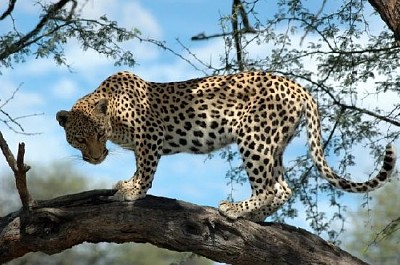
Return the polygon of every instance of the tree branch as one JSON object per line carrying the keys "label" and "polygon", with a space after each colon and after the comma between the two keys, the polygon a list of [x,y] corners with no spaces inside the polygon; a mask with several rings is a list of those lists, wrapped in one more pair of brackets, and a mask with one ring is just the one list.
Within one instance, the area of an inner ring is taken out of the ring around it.
{"label": "tree branch", "polygon": [[8,46],[4,47],[0,50],[0,61],[5,59],[11,55],[21,50],[27,46],[27,42],[32,38],[36,36],[45,26],[48,22],[50,20],[56,16],[61,9],[63,9],[70,1],[73,5],[73,9],[76,5],[75,0],[61,0],[51,5],[48,9],[48,12],[44,15],[34,29],[33,29],[15,42]]}
{"label": "tree branch", "polygon": [[209,207],[203,207],[177,200],[158,197],[148,195],[145,199],[134,202],[114,202],[109,200],[104,196],[111,196],[116,190],[96,190],[39,202],[33,207],[24,233],[20,233],[20,217],[21,211],[14,212],[0,219],[0,263],[6,262],[30,252],[39,251],[49,254],[57,253],[83,242],[115,242],[119,243],[128,242],[147,242],[160,247],[178,251],[189,251],[214,260],[234,264],[366,264],[342,250],[326,242],[320,238],[304,230],[283,224],[271,223],[258,224],[242,219],[232,222],[221,216],[216,209]]}
{"label": "tree branch", "polygon": [[375,112],[352,105],[348,105],[343,103],[335,103],[338,105],[343,108],[353,110],[373,117],[386,122],[393,125],[400,127],[400,122],[383,115],[381,115]]}
{"label": "tree branch", "polygon": [[[235,34],[234,31],[229,32],[219,33],[207,35],[204,33],[200,33],[196,35],[191,37],[191,40],[194,41],[200,41],[207,40],[215,38],[230,36],[234,35]],[[264,32],[266,30],[261,30],[249,31],[246,29],[239,29],[238,31],[241,35],[248,34],[255,34]]]}

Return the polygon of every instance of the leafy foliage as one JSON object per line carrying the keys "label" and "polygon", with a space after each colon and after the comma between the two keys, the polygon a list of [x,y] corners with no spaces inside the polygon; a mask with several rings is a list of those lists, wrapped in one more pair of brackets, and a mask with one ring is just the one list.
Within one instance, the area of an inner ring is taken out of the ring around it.
{"label": "leafy foliage", "polygon": [[13,29],[0,37],[0,62],[3,67],[12,67],[13,63],[22,63],[26,61],[27,57],[32,56],[36,58],[45,58],[52,57],[57,64],[63,65],[67,65],[67,60],[64,53],[64,46],[73,39],[80,43],[83,50],[92,49],[101,54],[109,58],[114,60],[116,65],[124,65],[133,66],[135,63],[134,57],[132,53],[121,48],[121,43],[138,37],[141,33],[136,29],[129,30],[118,26],[117,22],[109,20],[105,15],[95,20],[81,17],[81,13],[77,8],[77,2],[69,0],[62,0],[56,3],[44,4],[36,3],[42,7],[42,12],[39,23],[32,29],[25,33],[20,32],[14,24]]}
{"label": "leafy foliage", "polygon": [[359,207],[358,211],[351,215],[351,220],[354,228],[350,230],[349,236],[345,242],[345,246],[357,256],[366,260],[372,264],[383,264],[381,265],[397,264],[400,257],[399,251],[400,243],[399,239],[400,233],[400,229],[398,213],[398,202],[392,199],[397,196],[400,186],[400,182],[397,180],[378,191],[374,196],[373,200],[363,205],[363,207]]}
{"label": "leafy foliage", "polygon": [[[243,18],[236,29],[231,24],[232,18],[240,21],[239,16],[233,13],[221,18],[222,34],[196,36],[196,40],[222,37],[225,43],[225,53],[221,55],[220,65],[208,67],[215,74],[236,72],[245,69],[249,70],[256,69],[272,71],[290,76],[308,88],[318,101],[322,118],[322,129],[325,140],[325,153],[328,158],[338,156],[340,161],[332,165],[339,174],[349,178],[349,171],[357,162],[354,152],[355,147],[363,147],[378,159],[383,149],[382,145],[395,141],[399,138],[398,128],[400,124],[397,120],[400,104],[395,101],[385,102],[385,105],[374,104],[378,98],[399,98],[399,47],[390,31],[385,27],[372,26],[379,18],[366,1],[354,0],[339,3],[327,0],[315,4],[308,1],[281,0],[276,3],[250,0],[242,2],[251,25],[251,31]],[[319,174],[315,171],[309,158],[304,154],[290,162],[291,166],[287,168],[286,177],[294,191],[294,197],[274,216],[275,220],[282,220],[298,215],[292,204],[299,199],[305,208],[306,214],[312,228],[319,234],[325,234],[331,241],[339,243],[337,239],[343,228],[346,208],[341,200],[343,193],[329,185],[319,182]],[[318,208],[320,199],[329,201],[331,210],[335,209],[333,216]],[[240,165],[228,172],[230,179],[242,179]],[[223,156],[233,161],[230,150],[223,151]],[[263,46],[266,52],[254,55],[254,50],[259,50]],[[269,10],[274,10],[273,15],[266,14],[266,4]],[[238,35],[240,44],[234,45]],[[337,221],[339,221],[341,229],[337,229]],[[297,137],[305,137],[298,132]],[[237,176],[232,176],[232,172],[236,172]]]}

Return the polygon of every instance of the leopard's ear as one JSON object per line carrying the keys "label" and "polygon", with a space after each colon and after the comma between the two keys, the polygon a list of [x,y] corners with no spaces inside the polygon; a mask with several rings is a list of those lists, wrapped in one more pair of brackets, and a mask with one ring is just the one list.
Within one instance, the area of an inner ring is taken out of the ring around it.
{"label": "leopard's ear", "polygon": [[62,110],[58,112],[57,111],[56,118],[59,123],[59,124],[61,127],[65,127],[65,123],[66,124],[69,117],[69,111],[63,110]]}
{"label": "leopard's ear", "polygon": [[96,101],[95,108],[98,114],[105,115],[106,115],[108,104],[108,99],[104,98],[100,99],[97,103]]}

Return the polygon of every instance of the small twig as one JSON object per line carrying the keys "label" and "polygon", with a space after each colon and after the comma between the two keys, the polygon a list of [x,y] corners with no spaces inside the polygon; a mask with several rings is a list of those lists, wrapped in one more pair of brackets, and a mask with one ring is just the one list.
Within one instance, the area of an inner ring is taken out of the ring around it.
{"label": "small twig", "polygon": [[0,131],[0,147],[4,155],[9,166],[14,173],[16,181],[16,185],[21,201],[23,208],[23,210],[26,214],[28,212],[33,203],[28,190],[26,182],[26,173],[30,168],[30,166],[24,164],[25,144],[20,142],[18,150],[17,158],[16,160],[14,156],[9,148],[7,143],[4,138]]}
{"label": "small twig", "polygon": [[400,230],[400,217],[394,220],[393,220],[388,224],[378,233],[376,235],[374,239],[371,243],[369,243],[366,249],[367,250],[373,245],[378,243],[387,238],[391,235],[393,235],[396,231]]}
{"label": "small twig", "polygon": [[9,127],[9,129],[14,130],[12,131],[17,132],[13,127],[9,125],[9,123],[13,123],[15,125],[20,129],[23,134],[24,132],[24,130],[21,124],[17,122],[6,112],[1,109],[0,110],[0,114],[2,114],[9,120],[4,120],[0,119],[1,121]]}
{"label": "small twig", "polygon": [[14,172],[14,173],[16,180],[16,186],[22,203],[23,209],[24,211],[28,211],[32,204],[32,200],[29,193],[27,186],[26,179],[26,174],[28,170],[29,172],[30,167],[24,163],[25,145],[24,143],[20,143],[18,148],[17,161],[17,172]]}
{"label": "small twig", "polygon": [[5,102],[0,105],[0,109],[1,109],[6,105],[12,100],[13,100],[16,94],[19,90],[22,87],[23,83],[20,83],[17,88],[13,91],[11,96],[4,101]]}
{"label": "small twig", "polygon": [[18,87],[12,92],[11,96],[2,101],[0,105],[0,116],[2,115],[6,117],[4,118],[0,117],[0,122],[4,123],[10,130],[16,133],[26,135],[31,135],[40,134],[38,133],[26,133],[23,127],[17,120],[20,120],[25,118],[39,116],[45,114],[43,113],[36,113],[14,117],[13,117],[3,109],[5,106],[13,100],[20,89],[24,83],[20,83]]}
{"label": "small twig", "polygon": [[[212,67],[211,61],[209,64],[207,64],[198,58],[196,54],[195,54],[186,46],[177,38],[176,39],[177,43],[196,61],[200,64],[209,69],[213,68]],[[203,70],[197,69],[200,71],[204,74],[207,75],[207,72]]]}
{"label": "small twig", "polygon": [[17,163],[14,157],[5,140],[1,132],[0,133],[0,147],[4,156],[5,156],[7,163],[14,173],[17,167]]}
{"label": "small twig", "polygon": [[173,49],[167,46],[164,42],[153,39],[147,38],[143,38],[139,36],[136,36],[136,37],[140,42],[144,42],[152,44],[158,47],[171,53],[184,61],[194,68],[194,69],[203,73],[206,75],[208,74],[203,70],[198,67],[190,60],[186,58],[181,54],[180,54]]}

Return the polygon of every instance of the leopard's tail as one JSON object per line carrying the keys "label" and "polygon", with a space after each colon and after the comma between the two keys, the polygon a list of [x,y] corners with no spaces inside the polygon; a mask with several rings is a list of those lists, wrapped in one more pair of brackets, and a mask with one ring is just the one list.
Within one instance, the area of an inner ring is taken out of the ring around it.
{"label": "leopard's tail", "polygon": [[345,190],[345,191],[358,193],[371,191],[380,187],[390,178],[395,167],[396,159],[396,151],[394,146],[390,144],[386,146],[385,156],[383,160],[383,164],[378,174],[373,178],[365,182],[353,182],[338,175],[330,168],[326,161],[323,150],[319,115],[317,105],[311,96],[309,96],[308,100],[305,101],[304,111],[306,122],[308,141],[311,156],[314,163],[320,174],[330,183],[336,187]]}

